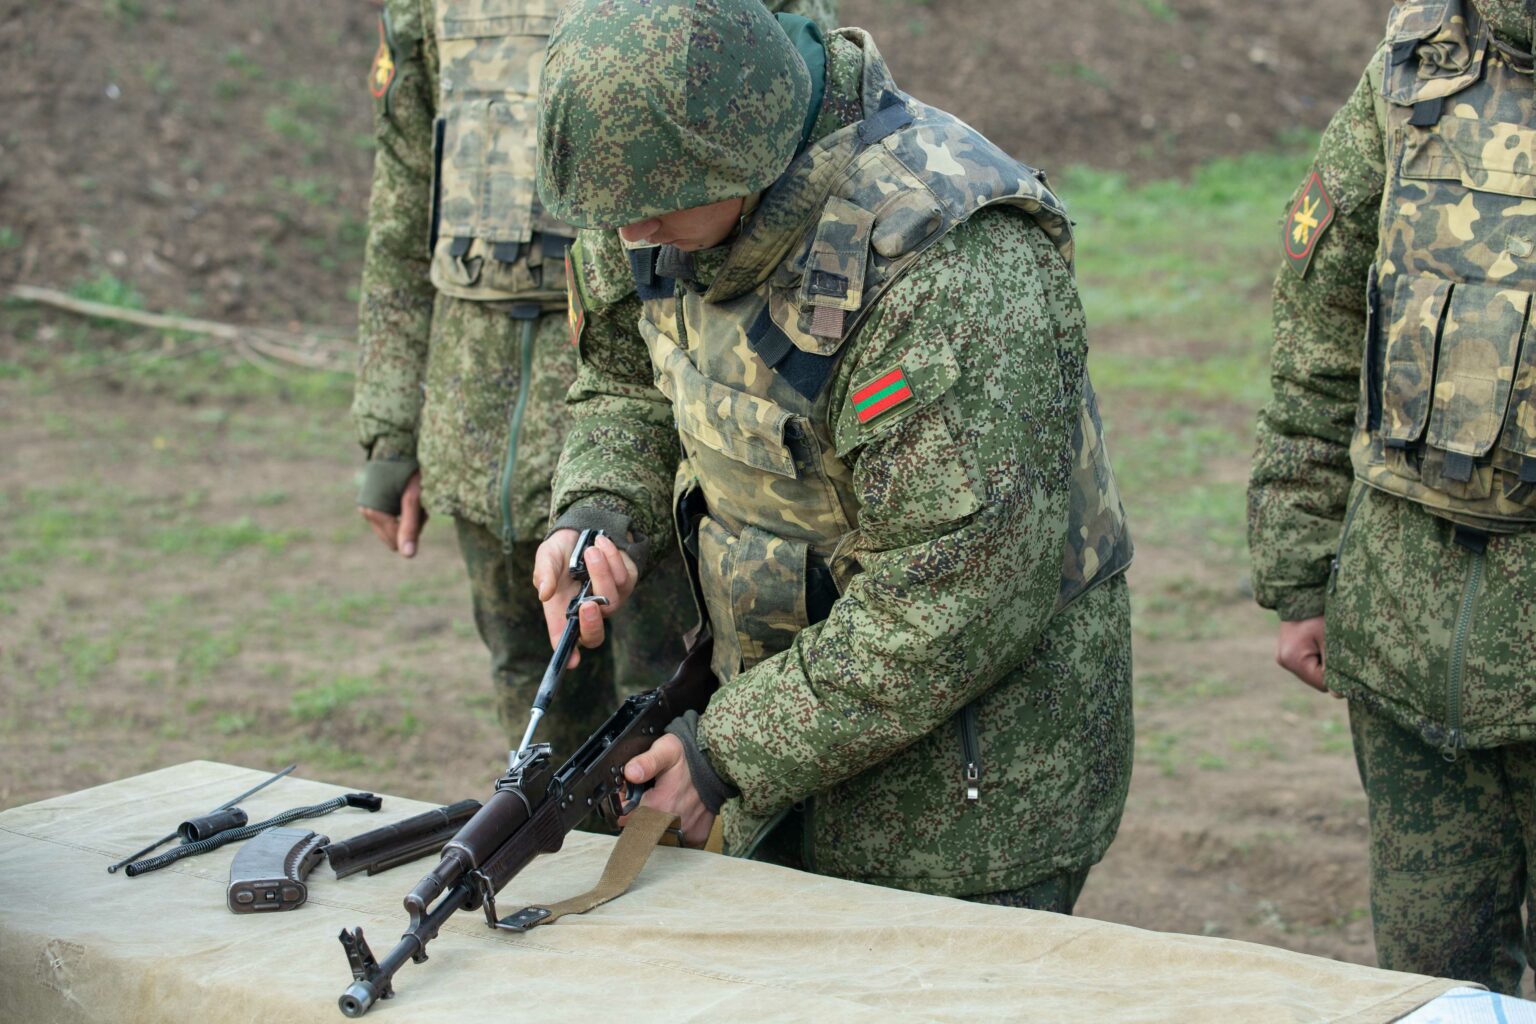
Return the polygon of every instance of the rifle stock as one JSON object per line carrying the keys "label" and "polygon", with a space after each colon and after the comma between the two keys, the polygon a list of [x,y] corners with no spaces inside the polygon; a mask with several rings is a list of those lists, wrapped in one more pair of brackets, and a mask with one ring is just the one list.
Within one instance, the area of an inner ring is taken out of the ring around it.
{"label": "rifle stock", "polygon": [[454,912],[483,908],[489,927],[522,930],[513,917],[498,918],[494,896],[539,854],[559,851],[567,834],[595,809],[612,821],[638,803],[639,793],[624,783],[622,772],[625,762],[648,749],[672,720],[689,710],[703,711],[718,684],[710,668],[712,643],[707,634],[694,645],[670,680],[656,689],[626,699],[613,716],[558,769],[552,768],[549,745],[537,743],[520,752],[509,770],[497,779],[494,793],[444,848],[438,865],[413,887],[402,902],[411,920],[400,940],[382,961],[375,959],[358,927],[340,934],[355,979],[338,1000],[347,1017],[360,1017],[379,999],[393,996],[392,978],[407,960],[426,961],[426,948]]}

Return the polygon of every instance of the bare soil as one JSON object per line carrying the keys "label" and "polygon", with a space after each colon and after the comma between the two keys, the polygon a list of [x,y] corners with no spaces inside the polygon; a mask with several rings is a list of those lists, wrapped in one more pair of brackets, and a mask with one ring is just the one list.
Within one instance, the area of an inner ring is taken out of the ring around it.
{"label": "bare soil", "polygon": [[[0,506],[61,547],[0,609],[0,808],[200,756],[274,767],[296,757],[311,776],[446,802],[484,789],[502,751],[450,532],[436,523],[414,564],[387,558],[355,519],[350,500],[355,462],[344,405],[269,397],[219,398],[102,377],[38,385],[0,377]],[[145,306],[251,322],[350,324],[371,161],[365,72],[377,40],[367,2],[229,4],[158,0],[0,1],[0,280],[117,289]],[[1226,935],[1369,963],[1364,810],[1339,703],[1313,696],[1272,666],[1272,619],[1253,607],[1240,572],[1142,544],[1132,586],[1158,600],[1137,604],[1139,762],[1121,836],[1083,895],[1082,913],[1149,928]],[[1176,175],[1208,157],[1265,146],[1320,126],[1351,89],[1379,35],[1386,0],[1254,4],[1215,0],[845,0],[845,21],[872,29],[904,87],[961,115],[1036,165],[1095,164],[1142,178]],[[78,344],[124,345],[122,337],[50,314],[0,317],[0,360]],[[175,540],[244,520],[258,533],[190,554]],[[1177,339],[1120,337],[1109,344],[1175,352]],[[1131,397],[1105,413],[1131,423],[1145,413]]]}

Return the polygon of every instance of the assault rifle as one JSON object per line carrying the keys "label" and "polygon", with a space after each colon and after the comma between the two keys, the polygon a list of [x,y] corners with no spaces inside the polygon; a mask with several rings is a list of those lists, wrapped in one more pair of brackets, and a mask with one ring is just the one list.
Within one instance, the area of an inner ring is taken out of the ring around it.
{"label": "assault rifle", "polygon": [[594,809],[611,822],[635,809],[647,784],[626,784],[621,771],[629,759],[647,750],[672,720],[690,710],[702,712],[718,684],[709,666],[713,642],[706,636],[693,646],[672,678],[659,688],[626,699],[615,714],[560,767],[553,767],[549,744],[534,744],[517,752],[508,771],[496,781],[493,794],[444,848],[439,864],[403,898],[410,924],[397,945],[381,960],[376,960],[359,927],[340,934],[355,979],[338,1000],[346,1017],[360,1017],[379,999],[393,996],[392,978],[408,959],[418,963],[427,960],[427,945],[456,911],[483,909],[489,928],[523,932],[549,915],[548,908],[532,907],[502,918],[497,910],[494,896],[539,854],[559,851],[565,837]]}

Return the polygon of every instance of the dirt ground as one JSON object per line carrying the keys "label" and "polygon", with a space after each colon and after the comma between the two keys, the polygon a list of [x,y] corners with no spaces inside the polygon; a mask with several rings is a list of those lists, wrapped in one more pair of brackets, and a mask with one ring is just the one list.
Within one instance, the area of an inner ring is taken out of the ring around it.
{"label": "dirt ground", "polygon": [[[356,522],[350,503],[356,461],[343,396],[302,397],[282,386],[228,393],[103,374],[51,380],[29,372],[0,373],[0,516],[16,528],[0,591],[0,808],[201,756],[272,767],[298,759],[303,774],[442,802],[481,792],[502,749],[450,533],[437,523],[414,564],[387,559]],[[96,297],[240,322],[350,325],[371,159],[364,74],[377,40],[366,1],[228,5],[142,0],[0,1],[0,279],[84,290]],[[1241,569],[1143,542],[1131,580],[1137,591],[1138,765],[1121,837],[1087,886],[1082,913],[1148,928],[1238,937],[1365,963],[1373,959],[1366,902],[1364,803],[1354,774],[1342,705],[1310,694],[1272,666],[1272,619],[1252,605]],[[1389,5],[1383,0],[1306,0],[1280,5],[1197,0],[846,0],[844,21],[872,29],[904,87],[960,114],[1034,164],[1118,167],[1138,178],[1175,176],[1208,157],[1264,147],[1320,127],[1356,81]],[[0,367],[36,363],[37,353],[137,344],[134,337],[11,306],[0,321]],[[1158,411],[1132,395],[1105,409],[1113,431],[1151,421]],[[1180,339],[1125,334],[1094,339],[1098,347],[1180,351]],[[1211,468],[1240,481],[1244,465]]]}

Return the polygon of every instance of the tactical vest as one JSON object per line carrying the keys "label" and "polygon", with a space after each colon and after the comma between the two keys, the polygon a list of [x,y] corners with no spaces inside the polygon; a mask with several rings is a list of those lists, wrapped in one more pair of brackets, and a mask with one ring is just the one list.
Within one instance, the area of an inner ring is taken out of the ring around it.
{"label": "tactical vest", "polygon": [[1388,170],[1380,215],[1378,251],[1369,283],[1369,317],[1362,395],[1350,452],[1357,477],[1376,488],[1419,503],[1444,519],[1491,532],[1515,532],[1536,525],[1536,343],[1528,327],[1536,284],[1536,128],[1536,97],[1529,60],[1494,41],[1464,0],[1410,0],[1392,11],[1382,78]]}
{"label": "tactical vest", "polygon": [[[764,199],[764,214],[780,189],[801,190],[833,168],[830,195],[768,279],[726,301],[714,301],[673,279],[686,257],[667,247],[631,250],[629,257],[644,310],[641,326],[662,392],[671,400],[684,452],[675,495],[683,544],[698,556],[698,588],[715,636],[714,668],[722,681],[789,646],[796,633],[823,616],[857,567],[849,553],[859,508],[848,455],[873,434],[857,430],[851,405],[835,411],[828,385],[845,345],[884,292],[948,231],[985,206],[1010,205],[1036,220],[1071,263],[1071,231],[1062,206],[1037,175],[951,116],[890,92],[878,113],[819,142]],[[1093,393],[1085,376],[1074,458],[1073,496],[1057,610],[1129,565],[1132,547],[1106,452]],[[900,364],[915,401],[879,428],[884,431],[943,394],[960,378],[959,364],[943,338],[937,338]],[[980,507],[967,488],[958,488],[968,506],[951,509],[956,518]],[[965,167],[949,166],[934,154],[947,154]],[[855,379],[855,390],[875,383]]]}
{"label": "tactical vest", "polygon": [[439,63],[438,117],[434,129],[434,172],[430,277],[438,290],[459,298],[537,303],[548,310],[566,307],[562,259],[575,231],[544,212],[535,190],[537,99],[545,46],[560,6],[559,0],[436,0],[434,5]]}

